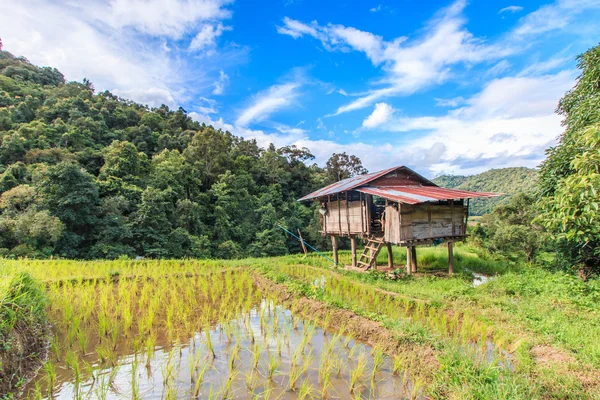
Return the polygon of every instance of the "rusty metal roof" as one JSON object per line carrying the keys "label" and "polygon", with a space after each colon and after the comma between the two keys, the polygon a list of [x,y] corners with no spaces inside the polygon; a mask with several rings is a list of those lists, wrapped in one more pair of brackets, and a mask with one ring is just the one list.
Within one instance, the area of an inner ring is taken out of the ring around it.
{"label": "rusty metal roof", "polygon": [[320,189],[301,198],[297,201],[303,201],[351,190],[361,186],[365,185],[374,180],[387,174],[399,169],[404,169],[426,182],[434,186],[436,185],[409,168],[404,166],[397,166],[384,170],[367,174],[354,176],[337,182]]}
{"label": "rusty metal roof", "polygon": [[297,201],[303,201],[325,196],[350,190],[363,185],[386,174],[395,170],[400,167],[394,167],[385,170],[362,175],[359,175],[339,181],[320,189],[301,198]]}
{"label": "rusty metal roof", "polygon": [[432,201],[460,199],[487,197],[495,197],[502,194],[487,192],[474,192],[430,186],[411,185],[411,186],[377,187],[371,187],[367,186],[354,189],[364,193],[378,196],[390,200],[410,204],[415,204]]}

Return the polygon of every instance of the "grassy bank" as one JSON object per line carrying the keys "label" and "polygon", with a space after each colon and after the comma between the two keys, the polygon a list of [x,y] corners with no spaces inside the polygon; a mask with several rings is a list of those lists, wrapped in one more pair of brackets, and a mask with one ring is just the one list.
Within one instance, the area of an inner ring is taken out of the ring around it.
{"label": "grassy bank", "polygon": [[40,365],[47,341],[47,321],[45,309],[46,303],[46,298],[38,283],[28,274],[24,272],[7,274],[3,272],[0,276],[0,398],[9,399],[18,394],[27,377]]}

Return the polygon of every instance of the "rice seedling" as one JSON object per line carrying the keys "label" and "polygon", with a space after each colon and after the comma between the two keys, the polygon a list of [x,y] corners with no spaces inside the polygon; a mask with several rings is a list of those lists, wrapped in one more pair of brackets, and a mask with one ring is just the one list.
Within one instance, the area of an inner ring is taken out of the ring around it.
{"label": "rice seedling", "polygon": [[309,398],[314,398],[318,395],[318,391],[312,386],[308,380],[304,380],[301,385],[298,394],[298,398],[299,400],[303,400]]}
{"label": "rice seedling", "polygon": [[373,365],[371,371],[371,381],[374,383],[377,374],[382,368],[384,364],[385,360],[384,355],[380,348],[378,347],[374,347],[372,353],[373,361]]}
{"label": "rice seedling", "polygon": [[280,365],[280,359],[274,354],[269,354],[269,356],[266,376],[269,381],[272,381],[274,377],[277,372]]}
{"label": "rice seedling", "polygon": [[205,362],[202,366],[196,369],[194,381],[194,387],[193,396],[195,399],[199,398],[202,382],[203,384],[204,377],[206,373],[210,367],[210,364],[206,363]]}
{"label": "rice seedling", "polygon": [[349,383],[350,393],[353,394],[360,390],[361,384],[361,380],[363,379],[364,375],[367,365],[367,360],[364,352],[361,352],[359,356],[355,367],[351,370],[350,375],[350,381]]}
{"label": "rice seedling", "polygon": [[49,361],[44,364],[43,368],[45,373],[45,378],[47,382],[48,392],[49,397],[53,398],[55,383],[56,385],[56,379],[57,377],[55,364],[51,361]]}

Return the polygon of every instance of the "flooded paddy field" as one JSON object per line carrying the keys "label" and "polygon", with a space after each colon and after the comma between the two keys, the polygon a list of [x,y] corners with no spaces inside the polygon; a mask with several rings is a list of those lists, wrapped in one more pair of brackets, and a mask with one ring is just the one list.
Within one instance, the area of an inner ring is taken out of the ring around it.
{"label": "flooded paddy field", "polygon": [[238,269],[187,277],[175,276],[89,281],[56,281],[48,284],[50,321],[54,324],[48,360],[33,381],[26,388],[26,398],[88,399],[133,398],[368,398],[389,399],[419,397],[418,389],[411,384],[407,371],[380,349],[358,342],[349,329],[328,330],[327,316],[318,325],[303,318],[302,313],[280,306],[271,292],[257,289],[250,273]]}
{"label": "flooded paddy field", "polygon": [[359,274],[320,265],[312,258],[289,257],[227,261],[209,260],[131,260],[82,262],[63,260],[43,261],[17,260],[5,263],[3,268],[32,276],[44,294],[46,315],[51,327],[47,354],[41,353],[44,363],[19,395],[28,399],[195,399],[247,399],[380,398],[384,399],[477,398],[520,399],[541,398],[598,398],[600,383],[594,303],[586,307],[586,319],[579,318],[582,305],[554,295],[557,282],[561,284],[560,294],[575,286],[571,279],[547,273],[501,274],[475,287],[472,273],[448,277],[425,275],[389,280],[382,274]]}

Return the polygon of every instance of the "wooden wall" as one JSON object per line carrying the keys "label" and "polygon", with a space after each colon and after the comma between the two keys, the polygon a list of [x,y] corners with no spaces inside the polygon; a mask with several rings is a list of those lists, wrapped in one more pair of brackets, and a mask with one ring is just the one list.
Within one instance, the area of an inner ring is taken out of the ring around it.
{"label": "wooden wall", "polygon": [[388,205],[386,208],[385,226],[385,240],[390,243],[401,244],[408,240],[424,240],[442,237],[461,236],[465,234],[465,219],[467,210],[462,201],[456,201],[456,202],[425,203],[413,205],[403,204],[399,204],[397,210],[393,207]]}
{"label": "wooden wall", "polygon": [[328,203],[328,213],[322,219],[322,228],[324,234],[348,235],[353,234],[361,235],[367,233],[368,217],[366,207],[360,206],[365,202],[358,200],[353,201],[341,200],[333,200]]}

